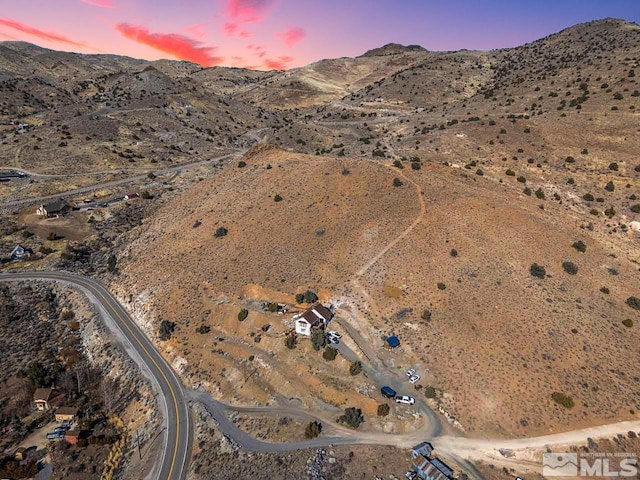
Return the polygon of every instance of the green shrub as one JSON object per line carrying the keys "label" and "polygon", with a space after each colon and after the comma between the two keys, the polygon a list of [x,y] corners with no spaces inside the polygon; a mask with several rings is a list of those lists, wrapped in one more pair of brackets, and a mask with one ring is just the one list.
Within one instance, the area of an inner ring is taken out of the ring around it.
{"label": "green shrub", "polygon": [[332,361],[336,359],[338,352],[335,348],[329,346],[328,348],[327,346],[323,352],[323,358],[328,361]]}
{"label": "green shrub", "polygon": [[300,304],[304,302],[304,295],[303,293],[299,293],[295,295],[295,299],[296,303]]}
{"label": "green shrub", "polygon": [[631,296],[626,300],[626,304],[632,308],[636,310],[640,310],[640,298],[634,297],[636,296]]}
{"label": "green shrub", "polygon": [[285,346],[289,349],[295,349],[297,345],[297,336],[294,334],[290,334],[285,337]]}
{"label": "green shrub", "polygon": [[444,290],[446,289],[446,285],[444,283],[440,282],[437,283],[437,288],[440,290]]}
{"label": "green shrub", "polygon": [[247,309],[243,309],[241,310],[240,310],[237,316],[238,320],[241,322],[245,321],[247,318],[249,313]]}
{"label": "green shrub", "polygon": [[274,302],[267,302],[266,307],[269,312],[273,313],[277,312],[278,306],[278,304]]}
{"label": "green shrub", "polygon": [[421,169],[421,164],[418,162],[412,162],[411,164],[411,168],[415,171],[417,171]]}
{"label": "green shrub", "polygon": [[571,156],[567,156],[565,160],[566,163],[575,163],[575,158]]}
{"label": "green shrub", "polygon": [[574,405],[574,400],[569,396],[563,393],[559,392],[554,392],[551,396],[552,400],[568,409],[572,408],[575,404]]}
{"label": "green shrub", "polygon": [[317,329],[312,331],[311,340],[312,346],[314,350],[318,351],[326,346],[326,336],[323,330]]}
{"label": "green shrub", "polygon": [[311,439],[315,438],[319,436],[322,430],[322,425],[321,423],[316,421],[311,421],[305,428],[305,438],[310,439]]}
{"label": "green shrub", "polygon": [[505,173],[506,173],[507,176],[515,176],[515,172],[513,170],[509,169],[507,169]]}
{"label": "green shrub", "polygon": [[611,181],[610,181],[605,185],[604,189],[609,192],[613,192],[615,190],[615,186],[613,182]]}
{"label": "green shrub", "polygon": [[538,199],[545,199],[545,195],[543,190],[540,188],[537,190],[536,190],[535,194]]}
{"label": "green shrub", "polygon": [[303,293],[304,302],[309,304],[314,303],[318,301],[318,297],[315,292],[312,291],[312,290],[308,290]]}
{"label": "green shrub", "polygon": [[622,321],[622,323],[623,325],[628,328],[632,328],[634,324],[632,319],[626,319]]}
{"label": "green shrub", "polygon": [[450,256],[455,258],[456,257],[458,256],[458,253],[456,249],[451,249],[450,254]]}
{"label": "green shrub", "polygon": [[393,180],[393,186],[395,187],[399,187],[403,186],[403,182],[397,177],[396,176]]}
{"label": "green shrub", "polygon": [[165,320],[162,320],[160,324],[159,331],[159,338],[162,342],[170,339],[175,329],[176,323]]}
{"label": "green shrub", "polygon": [[206,325],[202,325],[196,329],[196,332],[200,334],[206,334],[210,332],[211,328],[210,326]]}
{"label": "green shrub", "polygon": [[402,169],[404,168],[404,166],[400,160],[394,160],[393,165],[393,166],[397,168]]}
{"label": "green shrub", "polygon": [[214,237],[219,238],[226,236],[228,233],[228,229],[223,226],[219,226],[214,233]]}
{"label": "green shrub", "polygon": [[613,162],[609,164],[608,169],[614,171],[618,171],[619,169],[619,167],[617,163],[615,162]]}
{"label": "green shrub", "polygon": [[521,183],[526,183],[527,180],[526,179],[524,176],[519,176],[518,178],[517,176],[517,181]]}
{"label": "green shrub", "polygon": [[421,317],[423,321],[429,322],[430,321],[432,317],[432,313],[427,309],[425,309],[422,313]]}
{"label": "green shrub", "polygon": [[594,201],[594,196],[592,194],[588,193],[583,196],[583,198],[584,200],[589,202]]}
{"label": "green shrub", "polygon": [[387,416],[390,412],[390,408],[388,404],[384,403],[385,404],[379,404],[377,408],[377,414],[379,417],[383,417]]}
{"label": "green shrub", "polygon": [[274,201],[277,202],[281,202],[283,199],[283,197],[278,194],[277,193],[274,197]]}
{"label": "green shrub", "polygon": [[116,256],[112,254],[108,258],[107,264],[108,266],[108,271],[114,274],[117,270],[117,260]]}
{"label": "green shrub", "polygon": [[612,218],[615,216],[616,212],[613,206],[608,207],[610,208],[605,209],[604,213],[608,218]]}
{"label": "green shrub", "polygon": [[345,408],[345,413],[338,418],[338,422],[345,424],[353,428],[357,428],[364,422],[364,418],[361,409],[353,407]]}
{"label": "green shrub", "polygon": [[351,363],[349,370],[350,375],[355,376],[361,373],[362,371],[362,365],[360,361],[355,361]]}
{"label": "green shrub", "polygon": [[582,240],[575,241],[572,245],[573,248],[582,253],[585,253],[586,251],[587,246],[586,245]]}
{"label": "green shrub", "polygon": [[562,262],[562,266],[565,272],[571,275],[576,275],[578,272],[578,267],[574,263],[569,261]]}
{"label": "green shrub", "polygon": [[630,209],[633,213],[640,213],[640,204],[635,204],[631,206]]}
{"label": "green shrub", "polygon": [[426,386],[425,389],[425,394],[426,398],[432,398],[430,399],[436,398],[437,392],[436,394],[436,389],[432,386]]}
{"label": "green shrub", "polygon": [[538,263],[533,263],[530,268],[530,274],[535,277],[537,278],[544,279],[546,275],[546,271],[544,267],[537,264]]}
{"label": "green shrub", "polygon": [[603,286],[603,287],[600,288],[600,292],[604,293],[602,294],[607,294],[607,296],[610,292],[609,288]]}
{"label": "green shrub", "polygon": [[239,161],[237,166],[239,167],[237,168],[242,168],[246,167],[247,163],[243,161]]}

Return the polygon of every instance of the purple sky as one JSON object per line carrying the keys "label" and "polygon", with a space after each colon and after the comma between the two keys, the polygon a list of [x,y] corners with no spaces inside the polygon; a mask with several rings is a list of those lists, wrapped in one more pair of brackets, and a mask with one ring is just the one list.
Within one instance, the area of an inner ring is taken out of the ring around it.
{"label": "purple sky", "polygon": [[300,66],[324,58],[358,55],[369,49],[391,42],[421,45],[430,50],[489,49],[515,46],[532,41],[577,23],[608,17],[615,17],[637,22],[640,18],[640,0],[486,0],[455,0],[446,2],[426,0],[250,0],[44,0],[0,0],[0,40],[24,40],[50,48],[91,53],[112,53],[150,59],[180,58],[206,65],[223,65],[267,69]]}

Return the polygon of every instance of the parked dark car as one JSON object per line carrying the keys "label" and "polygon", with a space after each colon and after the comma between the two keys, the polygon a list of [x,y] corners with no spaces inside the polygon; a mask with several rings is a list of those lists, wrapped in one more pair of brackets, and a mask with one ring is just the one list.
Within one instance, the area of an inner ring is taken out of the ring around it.
{"label": "parked dark car", "polygon": [[389,398],[395,398],[397,394],[395,390],[394,391],[391,387],[385,386],[384,385],[381,389],[381,393],[384,397]]}

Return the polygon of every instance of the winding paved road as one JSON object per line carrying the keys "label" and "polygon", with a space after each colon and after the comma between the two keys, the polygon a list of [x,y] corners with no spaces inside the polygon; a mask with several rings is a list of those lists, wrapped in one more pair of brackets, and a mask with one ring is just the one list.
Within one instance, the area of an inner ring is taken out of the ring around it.
{"label": "winding paved road", "polygon": [[192,438],[188,405],[185,400],[182,385],[171,368],[145,335],[139,329],[127,312],[102,284],[95,280],[65,272],[12,272],[8,273],[0,273],[0,282],[29,280],[52,281],[68,284],[82,290],[100,308],[103,319],[109,328],[115,327],[117,335],[124,340],[125,348],[131,356],[138,356],[134,360],[142,362],[141,369],[150,377],[159,396],[159,402],[164,414],[166,428],[161,462],[154,468],[153,477],[160,480],[180,480],[184,478],[191,449]]}

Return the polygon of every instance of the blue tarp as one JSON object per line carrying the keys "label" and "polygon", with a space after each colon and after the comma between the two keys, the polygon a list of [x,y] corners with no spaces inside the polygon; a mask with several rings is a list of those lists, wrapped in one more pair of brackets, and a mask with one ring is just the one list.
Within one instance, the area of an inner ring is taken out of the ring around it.
{"label": "blue tarp", "polygon": [[389,346],[389,347],[394,348],[398,347],[400,345],[400,341],[397,336],[391,336],[386,339],[386,341]]}

